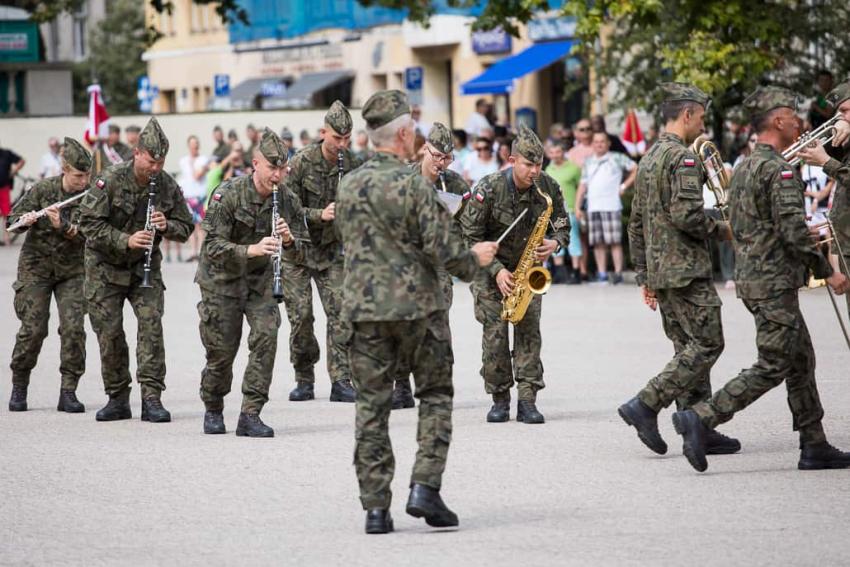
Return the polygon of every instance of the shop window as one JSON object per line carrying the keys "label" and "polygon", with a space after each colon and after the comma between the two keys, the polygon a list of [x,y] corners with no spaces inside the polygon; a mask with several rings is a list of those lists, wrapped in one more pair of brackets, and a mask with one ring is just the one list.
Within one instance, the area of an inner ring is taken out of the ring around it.
{"label": "shop window", "polygon": [[87,13],[84,5],[80,10],[74,13],[72,26],[73,36],[74,58],[79,61],[87,58]]}

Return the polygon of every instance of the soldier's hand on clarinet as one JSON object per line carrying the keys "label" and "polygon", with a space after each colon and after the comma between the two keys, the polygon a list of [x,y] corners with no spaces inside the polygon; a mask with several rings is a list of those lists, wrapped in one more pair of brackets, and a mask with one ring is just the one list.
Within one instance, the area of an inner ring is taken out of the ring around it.
{"label": "soldier's hand on clarinet", "polygon": [[847,292],[850,287],[850,280],[842,273],[835,270],[830,277],[826,279],[827,284],[833,289],[836,294],[841,295]]}
{"label": "soldier's hand on clarinet", "polygon": [[294,240],[294,238],[289,228],[287,223],[281,218],[277,222],[276,229],[277,233],[281,238],[283,246],[287,246],[291,245]]}
{"label": "soldier's hand on clarinet", "polygon": [[134,233],[129,237],[128,246],[131,249],[146,249],[152,244],[153,236],[149,231],[141,230]]}
{"label": "soldier's hand on clarinet", "polygon": [[278,252],[278,243],[275,237],[270,236],[264,238],[258,242],[248,247],[247,252],[247,256],[253,258],[253,257],[270,256]]}
{"label": "soldier's hand on clarinet", "polygon": [[656,311],[657,309],[657,297],[655,292],[647,287],[644,284],[641,288],[642,297],[644,302],[651,310]]}
{"label": "soldier's hand on clarinet", "polygon": [[515,284],[512,273],[508,269],[503,269],[496,275],[496,283],[499,290],[503,296],[508,296],[513,291]]}
{"label": "soldier's hand on clarinet", "polygon": [[498,245],[494,242],[479,242],[472,247],[471,249],[476,255],[479,266],[484,267],[489,266],[492,262],[498,250]]}
{"label": "soldier's hand on clarinet", "polygon": [[835,136],[831,142],[834,147],[839,147],[845,145],[850,138],[850,123],[843,119],[837,121],[835,125]]}
{"label": "soldier's hand on clarinet", "polygon": [[54,229],[59,229],[61,226],[60,210],[56,204],[50,206],[45,209],[45,213],[50,221],[51,225]]}
{"label": "soldier's hand on clarinet", "polygon": [[22,215],[19,222],[24,226],[31,226],[38,221],[38,216],[36,212],[32,211]]}
{"label": "soldier's hand on clarinet", "polygon": [[335,202],[332,202],[323,209],[321,215],[321,220],[326,222],[334,220],[335,216]]}
{"label": "soldier's hand on clarinet", "polygon": [[158,211],[154,211],[151,216],[151,224],[155,227],[158,232],[164,233],[167,228],[167,220],[165,216],[162,212]]}
{"label": "soldier's hand on clarinet", "polygon": [[830,158],[826,152],[821,142],[819,141],[811,145],[805,147],[798,152],[797,156],[805,162],[806,164],[816,166],[824,166]]}

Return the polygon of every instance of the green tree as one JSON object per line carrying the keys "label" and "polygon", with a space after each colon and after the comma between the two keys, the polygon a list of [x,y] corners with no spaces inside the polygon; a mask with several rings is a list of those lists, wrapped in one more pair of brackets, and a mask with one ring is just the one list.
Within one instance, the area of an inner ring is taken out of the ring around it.
{"label": "green tree", "polygon": [[[48,22],[54,19],[62,12],[76,12],[84,5],[86,0],[0,0],[0,5],[12,5],[30,12],[32,20],[41,23]],[[249,23],[247,11],[239,5],[238,0],[191,0],[197,4],[214,4],[217,13],[224,23],[239,21],[245,24]],[[149,0],[150,5],[157,11],[170,13],[173,9],[173,4],[171,0]],[[141,6],[142,2],[136,2]]]}

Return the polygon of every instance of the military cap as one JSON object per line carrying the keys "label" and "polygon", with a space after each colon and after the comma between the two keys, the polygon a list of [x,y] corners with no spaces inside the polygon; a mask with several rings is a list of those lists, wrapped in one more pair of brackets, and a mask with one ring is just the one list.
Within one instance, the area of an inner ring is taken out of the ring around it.
{"label": "military cap", "polygon": [[288,154],[287,150],[281,138],[267,127],[263,130],[259,146],[259,151],[274,167],[281,167],[286,163]]}
{"label": "military cap", "polygon": [[325,123],[328,125],[337,133],[344,136],[351,132],[353,126],[353,122],[349,112],[341,101],[335,100],[325,115]]}
{"label": "military cap", "polygon": [[168,152],[169,148],[169,142],[164,132],[155,117],[151,118],[139,135],[138,147],[146,151],[156,160],[164,159]]}
{"label": "military cap", "polygon": [[544,156],[544,147],[538,136],[529,128],[524,124],[520,126],[519,132],[513,144],[513,149],[522,156],[534,163],[541,163]]}
{"label": "military cap", "polygon": [[410,106],[406,94],[398,90],[383,90],[375,93],[367,100],[362,110],[362,115],[368,127],[373,130],[385,125],[402,115],[410,113]]}
{"label": "military cap", "polygon": [[666,82],[661,85],[661,89],[664,95],[664,102],[670,102],[691,101],[699,104],[707,109],[711,100],[710,96],[695,86],[687,83],[675,82]]}
{"label": "military cap", "polygon": [[786,88],[775,86],[761,86],[743,100],[743,106],[751,118],[763,114],[780,107],[788,107],[797,112],[800,98],[797,93]]}
{"label": "military cap", "polygon": [[436,121],[432,126],[428,135],[427,142],[429,143],[440,152],[444,154],[450,154],[453,150],[452,136],[450,131],[446,126]]}
{"label": "military cap", "polygon": [[835,109],[844,102],[850,99],[850,78],[848,80],[838,85],[826,95],[826,99],[832,106]]}
{"label": "military cap", "polygon": [[85,172],[90,170],[92,163],[91,154],[77,140],[65,136],[63,146],[64,144],[62,159],[69,165],[78,171]]}

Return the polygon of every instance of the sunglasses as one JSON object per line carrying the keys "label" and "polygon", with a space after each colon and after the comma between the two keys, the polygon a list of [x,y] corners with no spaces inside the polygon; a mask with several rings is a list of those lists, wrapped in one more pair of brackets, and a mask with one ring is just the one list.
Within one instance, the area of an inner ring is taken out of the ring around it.
{"label": "sunglasses", "polygon": [[482,147],[477,147],[475,148],[477,152],[490,151],[491,151],[489,147],[485,146],[480,146]]}
{"label": "sunglasses", "polygon": [[589,127],[582,127],[574,129],[577,131],[582,132],[590,131],[592,129]]}

